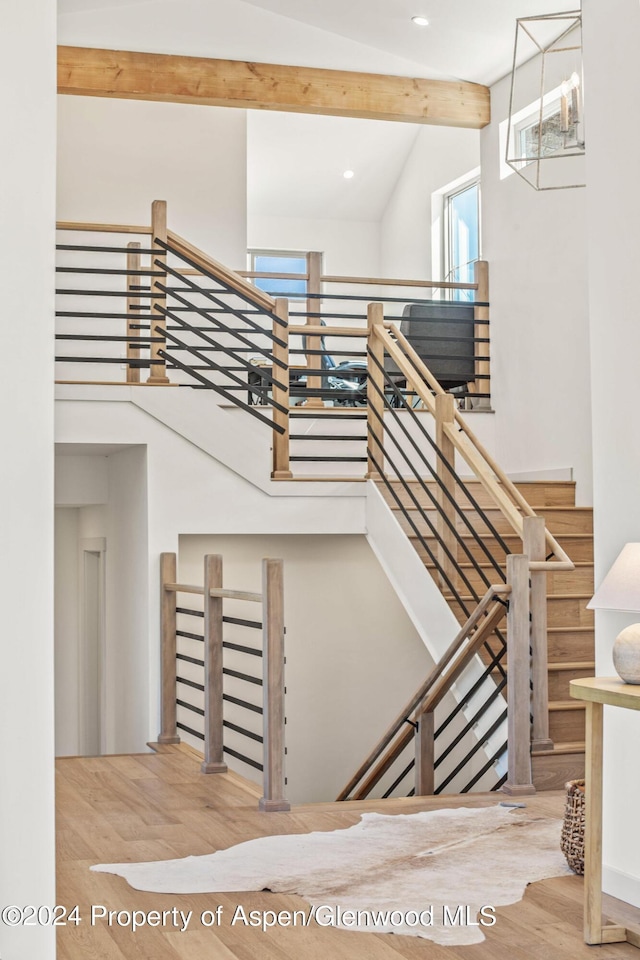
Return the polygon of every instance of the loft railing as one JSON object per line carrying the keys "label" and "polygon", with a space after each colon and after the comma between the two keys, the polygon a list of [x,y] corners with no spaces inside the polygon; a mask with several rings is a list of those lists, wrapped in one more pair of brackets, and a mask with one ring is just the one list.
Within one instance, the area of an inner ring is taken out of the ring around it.
{"label": "loft railing", "polygon": [[[306,253],[307,269],[305,273],[285,274],[238,270],[239,275],[254,281],[268,281],[272,296],[292,296],[284,289],[278,289],[278,281],[296,280],[304,284],[306,292],[290,300],[290,316],[296,325],[303,323],[316,325],[327,321],[336,326],[335,321],[361,326],[366,325],[366,305],[373,300],[385,303],[385,318],[399,324],[409,324],[415,328],[415,339],[425,360],[445,366],[443,372],[455,373],[461,396],[468,397],[467,403],[488,408],[490,399],[489,273],[486,261],[474,262],[474,283],[330,275],[323,272],[322,253]],[[308,369],[317,366],[318,357],[365,358],[355,343],[350,351],[345,344],[334,344],[334,349],[327,351],[317,338],[310,338],[307,348],[293,347],[290,354],[302,356]],[[335,393],[327,391],[325,367],[321,373],[309,373],[307,385],[311,392],[304,396],[311,405],[318,406],[335,403]],[[432,297],[426,299],[429,290]]]}
{"label": "loft railing", "polygon": [[[161,628],[162,672],[161,727],[158,743],[179,743],[181,732],[203,748],[202,773],[209,774],[225,772],[227,756],[262,775],[263,787],[260,809],[267,811],[287,811],[285,765],[284,604],[282,560],[263,559],[261,593],[223,588],[223,563],[221,555],[205,555],[203,586],[177,583],[176,554],[161,554]],[[252,612],[257,604],[260,611],[260,620]],[[202,597],[201,605],[192,598]]]}

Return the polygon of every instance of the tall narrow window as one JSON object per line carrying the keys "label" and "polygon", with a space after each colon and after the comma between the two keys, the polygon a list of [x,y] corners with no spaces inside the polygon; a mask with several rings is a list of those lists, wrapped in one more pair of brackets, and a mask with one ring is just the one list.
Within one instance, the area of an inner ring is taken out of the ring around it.
{"label": "tall narrow window", "polygon": [[[447,281],[463,283],[474,283],[474,264],[480,257],[480,180],[474,180],[463,187],[445,196],[445,277]],[[451,298],[463,300],[474,299],[470,295],[474,291],[454,290]]]}

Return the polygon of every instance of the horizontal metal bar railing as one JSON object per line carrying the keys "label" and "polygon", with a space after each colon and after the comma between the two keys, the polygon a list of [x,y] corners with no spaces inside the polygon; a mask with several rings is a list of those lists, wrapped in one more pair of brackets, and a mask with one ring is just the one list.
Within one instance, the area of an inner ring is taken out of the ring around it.
{"label": "horizontal metal bar railing", "polygon": [[507,598],[511,589],[503,583],[490,588],[459,631],[446,652],[402,710],[338,796],[337,800],[364,799],[414,737],[413,717],[426,709],[433,710],[448,691],[452,683],[461,673],[475,655],[481,644],[487,631],[491,631],[505,613],[504,605],[499,601]]}

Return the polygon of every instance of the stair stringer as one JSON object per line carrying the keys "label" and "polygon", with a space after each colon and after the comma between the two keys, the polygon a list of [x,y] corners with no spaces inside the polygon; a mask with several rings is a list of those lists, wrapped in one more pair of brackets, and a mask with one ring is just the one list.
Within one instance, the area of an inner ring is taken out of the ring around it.
{"label": "stair stringer", "polygon": [[[374,481],[368,480],[366,492],[366,534],[367,540],[421,638],[436,663],[440,660],[460,628],[451,608],[385,501]],[[457,703],[464,699],[464,691],[469,689],[485,670],[480,657],[476,656],[451,689]],[[473,732],[478,738],[497,721],[505,706],[504,697],[500,694],[485,713],[481,727]],[[507,724],[505,720],[486,742],[483,748],[488,759],[506,739]],[[467,702],[462,712],[467,719],[474,715],[481,703],[480,691]],[[507,771],[506,761],[501,761],[497,768],[500,777]],[[494,683],[488,677],[486,683]]]}

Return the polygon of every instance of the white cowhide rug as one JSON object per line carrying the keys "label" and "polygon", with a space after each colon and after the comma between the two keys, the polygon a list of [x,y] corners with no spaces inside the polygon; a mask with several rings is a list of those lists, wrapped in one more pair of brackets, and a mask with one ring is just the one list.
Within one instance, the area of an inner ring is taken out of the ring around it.
{"label": "white cowhide rug", "polygon": [[[469,944],[484,940],[483,925],[474,925],[483,907],[506,905],[519,901],[529,883],[571,873],[559,849],[561,821],[495,805],[487,808],[456,808],[406,815],[364,814],[358,824],[344,830],[259,838],[208,855],[168,861],[98,865],[93,870],[117,874],[138,890],[177,894],[256,891],[297,894],[316,908],[315,918],[336,917],[330,925],[346,928],[426,937],[441,944]],[[336,907],[343,911],[360,911],[359,922],[341,922]]]}

